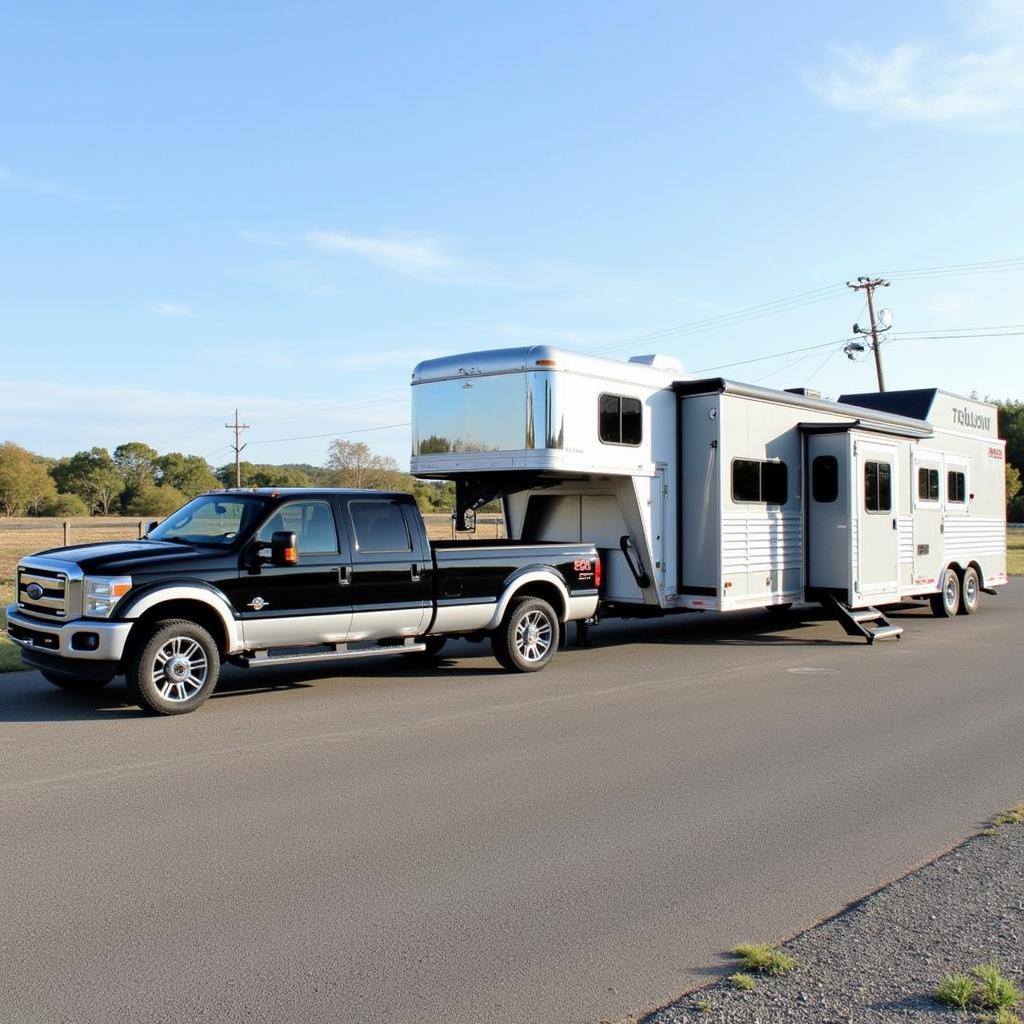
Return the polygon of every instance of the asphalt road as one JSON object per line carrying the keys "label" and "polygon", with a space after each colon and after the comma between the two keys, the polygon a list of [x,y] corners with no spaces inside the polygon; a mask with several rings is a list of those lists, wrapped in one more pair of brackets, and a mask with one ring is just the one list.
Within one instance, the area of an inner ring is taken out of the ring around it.
{"label": "asphalt road", "polygon": [[739,941],[788,936],[951,845],[997,809],[1024,799],[1024,582],[1015,581],[971,619],[934,620],[922,608],[900,613],[904,639],[871,647],[847,638],[834,622],[751,614],[600,626],[592,648],[563,650],[549,670],[531,677],[501,673],[484,649],[463,645],[433,669],[400,658],[346,663],[340,672],[232,672],[218,695],[196,714],[176,719],[148,719],[125,704],[119,683],[91,698],[68,697],[31,672],[0,677],[0,1020],[15,1022],[445,1022],[596,1022],[657,1005],[723,969],[722,952]]}

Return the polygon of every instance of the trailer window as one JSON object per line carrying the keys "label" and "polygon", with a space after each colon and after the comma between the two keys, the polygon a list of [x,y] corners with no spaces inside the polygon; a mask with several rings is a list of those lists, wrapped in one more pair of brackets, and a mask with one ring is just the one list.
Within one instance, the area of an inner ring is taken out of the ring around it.
{"label": "trailer window", "polygon": [[869,461],[865,463],[865,508],[867,512],[886,513],[891,512],[891,467],[889,463]]}
{"label": "trailer window", "polygon": [[599,396],[599,438],[604,443],[638,446],[642,439],[642,404],[638,399],[606,394]]}
{"label": "trailer window", "polygon": [[966,503],[966,476],[964,472],[954,471],[949,471],[947,475],[947,497],[949,502],[954,503]]}
{"label": "trailer window", "polygon": [[939,501],[939,470],[920,466],[918,470],[918,498],[922,501]]}
{"label": "trailer window", "polygon": [[821,503],[831,503],[837,499],[839,487],[838,459],[830,454],[814,457],[812,464],[812,496],[815,501]]}
{"label": "trailer window", "polygon": [[755,502],[773,504],[785,504],[788,492],[788,473],[785,463],[755,460],[735,459],[732,465],[732,497],[734,502]]}

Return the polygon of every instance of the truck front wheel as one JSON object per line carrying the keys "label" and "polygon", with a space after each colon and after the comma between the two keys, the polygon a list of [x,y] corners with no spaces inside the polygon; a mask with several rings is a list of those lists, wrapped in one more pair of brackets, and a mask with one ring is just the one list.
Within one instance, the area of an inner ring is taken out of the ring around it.
{"label": "truck front wheel", "polygon": [[531,672],[540,670],[554,657],[559,641],[559,621],[552,607],[545,601],[539,598],[526,598],[513,603],[497,630],[492,635],[492,649],[495,657],[503,667],[516,672]]}
{"label": "truck front wheel", "polygon": [[126,679],[130,695],[145,710],[153,714],[173,715],[191,712],[205,702],[216,685],[219,673],[220,661],[217,645],[207,630],[195,623],[184,620],[164,620],[154,624],[136,648],[127,665]]}

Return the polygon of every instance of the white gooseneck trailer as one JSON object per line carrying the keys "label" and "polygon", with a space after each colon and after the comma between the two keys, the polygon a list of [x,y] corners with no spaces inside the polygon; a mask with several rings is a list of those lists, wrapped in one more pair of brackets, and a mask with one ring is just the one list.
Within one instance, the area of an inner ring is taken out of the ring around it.
{"label": "white gooseneck trailer", "polygon": [[833,610],[850,633],[874,638],[900,635],[876,607],[927,597],[939,616],[974,611],[980,594],[1006,583],[1004,442],[997,438],[995,407],[933,389],[844,396],[836,403],[804,392],[778,391],[716,378],[696,379],[668,356],[642,356],[624,363],[541,346],[457,355],[421,363],[413,373],[413,474],[455,480],[460,526],[473,509],[501,497],[510,539],[594,542],[602,552],[604,614],[633,615],[692,610],[728,610],[820,600]]}

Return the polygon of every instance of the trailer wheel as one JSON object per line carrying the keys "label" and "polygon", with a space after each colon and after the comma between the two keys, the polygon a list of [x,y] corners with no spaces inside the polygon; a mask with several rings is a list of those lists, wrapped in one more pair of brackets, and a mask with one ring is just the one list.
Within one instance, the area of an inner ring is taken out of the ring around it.
{"label": "trailer wheel", "polygon": [[942,584],[940,592],[930,597],[930,604],[933,615],[942,618],[948,618],[957,614],[960,602],[960,580],[956,570],[950,567],[945,570],[942,579]]}
{"label": "trailer wheel", "polygon": [[972,614],[978,609],[980,598],[980,581],[977,571],[972,567],[967,567],[964,571],[960,581],[959,614],[964,615]]}
{"label": "trailer wheel", "polygon": [[83,678],[45,670],[39,670],[44,679],[51,684],[65,690],[72,692],[92,692],[100,689],[108,684],[114,678]]}
{"label": "trailer wheel", "polygon": [[499,627],[492,635],[492,650],[499,663],[508,670],[519,672],[532,672],[541,670],[554,656],[559,644],[560,631],[558,618],[550,605],[542,599],[528,597],[512,604]]}
{"label": "trailer wheel", "polygon": [[207,630],[195,623],[184,620],[164,620],[153,624],[130,658],[126,673],[129,694],[147,712],[162,715],[178,715],[193,711],[206,701],[218,681],[220,661],[217,645]]}

